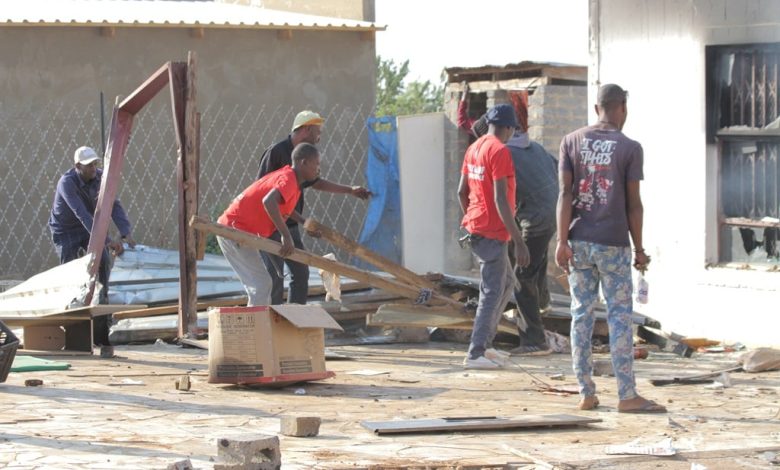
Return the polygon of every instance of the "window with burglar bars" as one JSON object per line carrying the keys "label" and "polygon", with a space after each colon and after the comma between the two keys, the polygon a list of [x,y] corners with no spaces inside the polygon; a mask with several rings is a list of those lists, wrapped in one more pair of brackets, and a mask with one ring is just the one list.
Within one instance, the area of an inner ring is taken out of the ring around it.
{"label": "window with burglar bars", "polygon": [[780,126],[778,88],[780,61],[780,42],[772,44],[710,47],[707,51],[708,89],[708,138],[717,144],[720,171],[719,212],[719,257],[721,262],[748,262],[752,264],[778,264],[780,260],[777,243],[780,233]]}

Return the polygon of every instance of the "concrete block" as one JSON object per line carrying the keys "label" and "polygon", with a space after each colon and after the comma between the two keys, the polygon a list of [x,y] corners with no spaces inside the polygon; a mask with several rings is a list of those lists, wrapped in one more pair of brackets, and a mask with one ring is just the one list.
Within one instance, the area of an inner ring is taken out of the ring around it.
{"label": "concrete block", "polygon": [[190,375],[184,375],[177,379],[175,381],[175,387],[177,390],[184,391],[189,391],[191,387]]}
{"label": "concrete block", "polygon": [[182,460],[169,464],[166,468],[166,470],[195,470],[189,458]]}
{"label": "concrete block", "polygon": [[318,435],[321,422],[321,418],[317,417],[306,417],[288,416],[282,416],[280,422],[280,433],[287,436],[300,437],[310,437]]}
{"label": "concrete block", "polygon": [[218,460],[214,468],[224,470],[275,470],[281,468],[281,455],[278,437],[258,434],[251,434],[231,437],[224,437],[217,440],[218,454]]}

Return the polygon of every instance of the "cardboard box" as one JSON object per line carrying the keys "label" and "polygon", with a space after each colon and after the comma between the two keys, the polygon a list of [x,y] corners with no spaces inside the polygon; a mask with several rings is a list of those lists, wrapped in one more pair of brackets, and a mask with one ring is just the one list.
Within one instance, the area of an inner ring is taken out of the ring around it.
{"label": "cardboard box", "polygon": [[281,384],[324,379],[336,375],[326,370],[324,354],[324,328],[343,330],[322,307],[303,305],[273,305],[275,306],[212,308],[209,312],[209,383],[254,384]]}

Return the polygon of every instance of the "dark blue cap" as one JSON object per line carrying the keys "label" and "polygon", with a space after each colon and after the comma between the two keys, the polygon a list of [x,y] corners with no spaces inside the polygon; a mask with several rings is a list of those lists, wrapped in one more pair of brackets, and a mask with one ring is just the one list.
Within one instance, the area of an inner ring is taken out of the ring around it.
{"label": "dark blue cap", "polygon": [[514,108],[509,104],[499,104],[490,109],[487,113],[487,122],[494,125],[499,126],[514,128],[518,126]]}

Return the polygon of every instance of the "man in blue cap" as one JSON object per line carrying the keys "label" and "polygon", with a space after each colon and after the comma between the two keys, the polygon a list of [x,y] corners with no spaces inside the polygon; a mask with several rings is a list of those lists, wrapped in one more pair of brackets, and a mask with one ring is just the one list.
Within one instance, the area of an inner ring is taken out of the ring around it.
{"label": "man in blue cap", "polygon": [[514,241],[516,265],[523,268],[529,264],[529,253],[520,231],[514,221],[515,203],[515,174],[511,154],[505,144],[513,134],[518,124],[514,109],[511,105],[501,104],[490,109],[487,114],[488,132],[467,148],[462,169],[458,192],[459,201],[464,214],[461,225],[469,234],[465,237],[480,264],[480,294],[468,354],[464,361],[464,367],[471,369],[495,369],[503,367],[509,355],[499,352],[491,347],[503,309],[513,293],[515,278],[508,254],[508,241]]}

